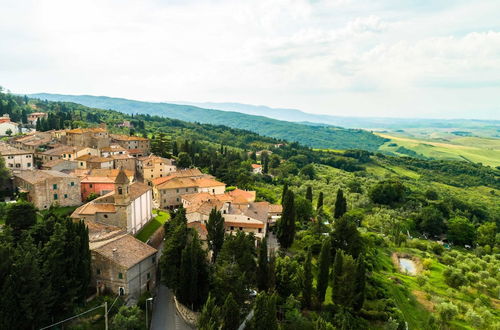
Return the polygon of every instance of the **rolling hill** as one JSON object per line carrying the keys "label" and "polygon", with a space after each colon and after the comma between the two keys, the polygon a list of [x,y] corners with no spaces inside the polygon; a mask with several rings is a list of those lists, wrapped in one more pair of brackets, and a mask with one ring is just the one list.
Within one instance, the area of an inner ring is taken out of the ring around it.
{"label": "rolling hill", "polygon": [[308,146],[316,148],[349,149],[362,149],[372,151],[377,150],[386,140],[367,131],[358,129],[348,129],[332,126],[296,123],[264,117],[234,112],[207,109],[194,106],[165,103],[146,102],[100,96],[80,95],[66,95],[41,93],[29,95],[32,97],[52,101],[74,102],[91,107],[115,110],[129,114],[146,114],[162,116],[186,121],[228,126],[230,127],[248,130],[259,134],[289,141],[295,141]]}

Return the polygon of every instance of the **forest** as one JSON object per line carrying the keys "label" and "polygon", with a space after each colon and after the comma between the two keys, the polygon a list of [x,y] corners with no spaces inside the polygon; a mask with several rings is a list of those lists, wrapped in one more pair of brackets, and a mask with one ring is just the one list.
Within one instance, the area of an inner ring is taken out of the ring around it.
{"label": "forest", "polygon": [[[271,230],[279,243],[279,250],[268,249],[269,241],[258,242],[250,235],[224,236],[220,213],[212,212],[207,227],[210,239],[206,249],[195,232],[187,228],[185,214],[181,208],[165,225],[166,237],[160,268],[163,282],[174,291],[181,302],[200,313],[198,328],[203,329],[236,329],[246,319],[246,329],[443,329],[498,328],[500,316],[498,294],[500,290],[500,170],[468,162],[431,160],[408,157],[397,157],[355,149],[338,151],[316,150],[301,144],[259,135],[253,132],[222,126],[186,122],[159,116],[128,114],[107,110],[95,109],[72,103],[44,101],[0,93],[0,102],[21,118],[23,112],[47,111],[51,119],[39,124],[41,130],[94,126],[104,122],[112,132],[146,136],[150,138],[153,152],[164,157],[176,157],[179,168],[195,166],[233,187],[257,190],[257,199],[283,204],[283,216]],[[0,254],[13,256],[22,252],[17,246],[27,246],[25,257],[37,260],[37,283],[51,281],[47,272],[52,266],[47,244],[64,245],[69,232],[80,233],[83,229],[64,229],[61,220],[48,218],[22,228],[13,228],[7,212],[1,236]],[[63,313],[80,304],[83,290],[58,293],[71,295],[73,303]],[[411,260],[415,267],[414,272],[401,270],[400,259]],[[263,165],[263,174],[251,174],[250,165],[257,162]],[[116,126],[126,119],[134,125],[133,130]],[[35,313],[37,306],[28,304],[19,308]],[[8,288],[8,276],[0,279],[1,288]],[[85,256],[85,248],[71,250]],[[85,287],[85,278],[81,278],[77,287]],[[10,260],[11,274],[18,272]],[[62,267],[77,267],[65,263],[62,257]],[[54,291],[45,294],[51,299]],[[41,321],[32,319],[30,325]],[[28,293],[14,293],[23,297]]]}

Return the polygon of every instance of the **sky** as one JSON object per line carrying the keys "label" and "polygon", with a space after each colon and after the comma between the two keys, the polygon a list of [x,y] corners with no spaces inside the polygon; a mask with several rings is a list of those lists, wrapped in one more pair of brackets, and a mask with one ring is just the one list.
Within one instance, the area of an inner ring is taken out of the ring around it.
{"label": "sky", "polygon": [[368,0],[364,1],[346,0],[186,0],[98,1],[0,0],[0,85],[16,93],[48,92],[53,93],[102,95],[149,101],[234,102],[284,108],[294,108],[313,113],[349,116],[500,119],[500,0]]}

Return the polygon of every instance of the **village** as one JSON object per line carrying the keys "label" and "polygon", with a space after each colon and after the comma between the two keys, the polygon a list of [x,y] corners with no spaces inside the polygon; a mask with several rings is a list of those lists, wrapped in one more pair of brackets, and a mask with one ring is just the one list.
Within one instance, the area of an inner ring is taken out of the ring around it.
{"label": "village", "polygon": [[[119,295],[132,303],[147,291],[153,291],[158,283],[159,250],[163,240],[164,230],[163,226],[148,228],[157,217],[168,218],[168,212],[184,207],[189,227],[195,229],[206,247],[207,234],[206,223],[213,208],[221,212],[224,219],[226,235],[240,231],[253,234],[257,240],[265,239],[267,230],[281,216],[282,206],[256,200],[256,192],[227,186],[212,176],[201,172],[198,168],[178,168],[175,159],[162,158],[151,153],[150,140],[144,137],[129,135],[111,134],[104,123],[97,127],[60,130],[22,132],[18,125],[4,115],[0,120],[0,135],[7,136],[0,144],[0,152],[11,175],[10,189],[14,195],[21,196],[41,211],[56,207],[72,207],[71,219],[84,222],[89,232],[89,245],[91,252],[91,285],[97,295],[108,293]],[[28,119],[34,128],[41,118],[46,118],[46,113],[39,112],[30,114]],[[252,173],[262,173],[262,164],[252,164]]]}

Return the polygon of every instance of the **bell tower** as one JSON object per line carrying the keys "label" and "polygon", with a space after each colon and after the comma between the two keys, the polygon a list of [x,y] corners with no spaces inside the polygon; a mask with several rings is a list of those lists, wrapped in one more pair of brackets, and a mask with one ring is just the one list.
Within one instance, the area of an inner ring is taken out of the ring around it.
{"label": "bell tower", "polygon": [[131,183],[122,167],[120,170],[116,178],[114,183],[115,187],[115,192],[114,196],[115,200],[115,204],[120,205],[127,205],[130,203],[129,184]]}

